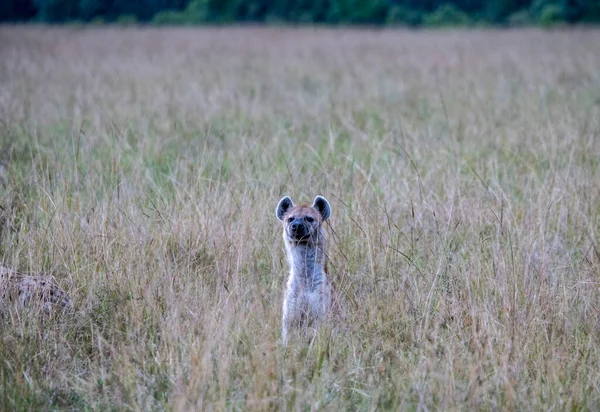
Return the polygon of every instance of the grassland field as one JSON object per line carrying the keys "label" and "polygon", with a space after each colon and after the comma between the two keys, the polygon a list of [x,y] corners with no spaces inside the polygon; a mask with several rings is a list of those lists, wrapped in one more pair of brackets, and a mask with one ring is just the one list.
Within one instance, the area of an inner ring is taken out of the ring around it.
{"label": "grassland field", "polygon": [[[600,33],[599,29],[430,31],[337,29],[229,28],[179,29],[0,26],[0,264],[36,273],[49,273],[72,296],[76,310],[43,320],[33,312],[8,310],[0,316],[0,410],[417,410],[600,410]],[[313,345],[296,339],[285,352],[280,343],[281,302],[287,269],[275,206],[283,194],[308,203],[319,193],[331,202],[332,216],[328,224],[330,275],[343,301],[343,324],[323,324]]]}

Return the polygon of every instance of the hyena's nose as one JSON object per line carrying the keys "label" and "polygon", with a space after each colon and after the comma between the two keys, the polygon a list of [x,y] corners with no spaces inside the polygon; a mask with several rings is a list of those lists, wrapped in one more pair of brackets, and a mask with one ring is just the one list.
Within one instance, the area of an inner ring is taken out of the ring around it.
{"label": "hyena's nose", "polygon": [[306,233],[306,229],[305,225],[302,222],[296,221],[290,225],[290,229],[292,233],[296,236],[304,236]]}

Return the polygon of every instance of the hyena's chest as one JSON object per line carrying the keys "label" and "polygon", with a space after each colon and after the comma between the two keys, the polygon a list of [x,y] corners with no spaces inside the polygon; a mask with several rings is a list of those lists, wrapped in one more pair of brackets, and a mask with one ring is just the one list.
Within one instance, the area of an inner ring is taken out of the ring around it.
{"label": "hyena's chest", "polygon": [[294,323],[310,323],[315,320],[323,317],[327,311],[329,303],[329,295],[327,292],[328,284],[323,284],[317,289],[316,289],[298,287],[291,291],[290,308],[290,314]]}

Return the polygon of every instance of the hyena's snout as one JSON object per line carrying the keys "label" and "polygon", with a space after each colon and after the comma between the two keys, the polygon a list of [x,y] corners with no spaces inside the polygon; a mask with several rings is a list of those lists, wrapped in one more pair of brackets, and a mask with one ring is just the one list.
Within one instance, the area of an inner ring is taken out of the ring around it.
{"label": "hyena's snout", "polygon": [[297,240],[302,240],[307,239],[310,235],[310,231],[309,227],[306,222],[302,219],[295,219],[290,223],[289,228],[289,235],[292,239]]}

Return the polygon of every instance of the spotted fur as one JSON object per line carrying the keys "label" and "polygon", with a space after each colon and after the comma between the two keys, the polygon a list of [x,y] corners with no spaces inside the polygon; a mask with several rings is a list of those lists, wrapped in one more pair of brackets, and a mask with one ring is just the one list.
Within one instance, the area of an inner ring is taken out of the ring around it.
{"label": "spotted fur", "polygon": [[71,309],[73,306],[72,300],[69,296],[63,289],[59,287],[51,276],[37,276],[24,274],[10,268],[0,266],[0,301],[3,306],[11,304],[16,305],[21,308],[28,307],[37,304],[44,312],[49,313],[55,308],[66,309]]}

